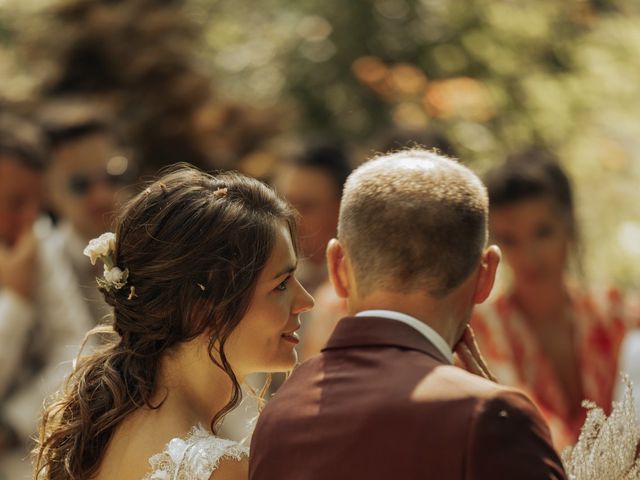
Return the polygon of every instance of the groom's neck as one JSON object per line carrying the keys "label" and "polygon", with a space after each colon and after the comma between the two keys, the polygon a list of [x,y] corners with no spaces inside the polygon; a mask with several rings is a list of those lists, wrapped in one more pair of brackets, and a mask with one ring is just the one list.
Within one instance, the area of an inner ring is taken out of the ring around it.
{"label": "groom's neck", "polygon": [[412,316],[432,328],[453,348],[459,339],[460,325],[464,320],[456,318],[456,310],[451,308],[449,299],[437,299],[422,292],[397,292],[375,291],[362,298],[355,298],[349,299],[349,312],[351,316],[360,312],[370,310],[386,310],[398,312]]}

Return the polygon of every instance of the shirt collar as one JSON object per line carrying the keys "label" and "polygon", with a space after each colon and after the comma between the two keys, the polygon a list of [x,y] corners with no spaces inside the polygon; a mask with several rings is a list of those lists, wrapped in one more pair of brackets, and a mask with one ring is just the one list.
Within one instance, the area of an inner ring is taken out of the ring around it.
{"label": "shirt collar", "polygon": [[407,325],[413,328],[419,332],[438,349],[451,364],[453,364],[453,353],[451,349],[444,339],[432,328],[423,322],[414,317],[400,312],[388,310],[367,310],[356,313],[355,317],[380,317],[398,321]]}

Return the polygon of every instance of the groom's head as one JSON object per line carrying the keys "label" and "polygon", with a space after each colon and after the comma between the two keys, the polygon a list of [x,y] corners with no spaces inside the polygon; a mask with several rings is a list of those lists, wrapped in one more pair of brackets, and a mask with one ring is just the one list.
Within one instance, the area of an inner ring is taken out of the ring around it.
{"label": "groom's head", "polygon": [[[328,249],[329,266],[337,292],[354,303],[384,294],[413,294],[422,295],[436,302],[446,298],[469,283],[467,295],[471,304],[484,300],[481,296],[489,293],[492,285],[485,285],[489,276],[492,284],[495,265],[490,266],[492,271],[476,280],[477,273],[486,266],[486,252],[488,201],[486,190],[479,178],[467,168],[453,160],[433,152],[419,149],[411,149],[381,156],[364,164],[353,172],[346,182],[342,199],[338,229],[338,240],[331,243]],[[499,255],[492,249],[490,255],[492,261]],[[479,295],[472,295],[477,288],[484,289]]]}

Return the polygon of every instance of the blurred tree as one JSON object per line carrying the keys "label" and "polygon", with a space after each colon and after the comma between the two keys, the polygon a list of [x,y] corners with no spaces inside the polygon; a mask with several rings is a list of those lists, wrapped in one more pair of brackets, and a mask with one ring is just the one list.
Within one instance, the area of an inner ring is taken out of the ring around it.
{"label": "blurred tree", "polygon": [[44,52],[55,60],[41,91],[42,98],[51,98],[81,95],[96,98],[111,107],[148,171],[179,161],[185,161],[206,168],[231,168],[277,130],[277,124],[244,105],[231,103],[218,97],[212,87],[211,78],[197,65],[194,55],[202,41],[202,28],[185,13],[185,2],[181,0],[68,0],[52,5],[49,29],[41,38]]}
{"label": "blurred tree", "polygon": [[[633,0],[590,0],[518,2],[506,0],[353,0],[349,2],[306,0],[295,2],[270,0],[257,11],[242,2],[193,0],[201,12],[207,12],[205,24],[212,70],[228,82],[226,91],[252,97],[255,101],[292,100],[299,110],[298,130],[328,133],[357,143],[370,142],[391,127],[425,128],[430,124],[446,132],[464,158],[483,163],[529,143],[542,143],[554,149],[580,133],[582,119],[587,118],[594,99],[585,98],[580,87],[595,81],[581,62],[588,39],[611,23],[620,23],[625,17],[640,21],[638,7]],[[616,56],[638,66],[636,35],[625,27],[609,53],[618,52],[607,60],[613,76],[620,62],[611,62]],[[255,89],[255,77],[264,78],[271,88]],[[269,82],[275,74],[278,81]]]}
{"label": "blurred tree", "polygon": [[634,0],[585,0],[520,2],[511,0],[307,0],[269,0],[256,9],[247,2],[193,0],[205,14],[206,42],[212,72],[216,72],[225,93],[258,102],[286,102],[298,111],[297,132],[329,134],[361,147],[363,154],[379,146],[390,130],[403,129],[442,132],[457,154],[480,170],[529,144],[538,144],[556,152],[574,175],[584,218],[587,252],[599,251],[586,261],[588,274],[598,282],[611,274],[624,283],[640,285],[640,272],[628,258],[640,258],[640,249],[631,246],[640,242],[640,213],[628,207],[640,176],[640,122],[636,121],[640,105],[640,5]]}

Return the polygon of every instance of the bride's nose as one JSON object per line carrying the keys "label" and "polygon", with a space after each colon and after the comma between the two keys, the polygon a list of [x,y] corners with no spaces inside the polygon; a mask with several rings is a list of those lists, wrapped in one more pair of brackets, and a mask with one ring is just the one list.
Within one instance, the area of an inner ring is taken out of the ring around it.
{"label": "bride's nose", "polygon": [[313,298],[299,282],[296,278],[296,281],[298,289],[296,297],[294,302],[292,306],[292,313],[297,315],[298,314],[305,312],[309,310],[314,306],[315,302]]}

